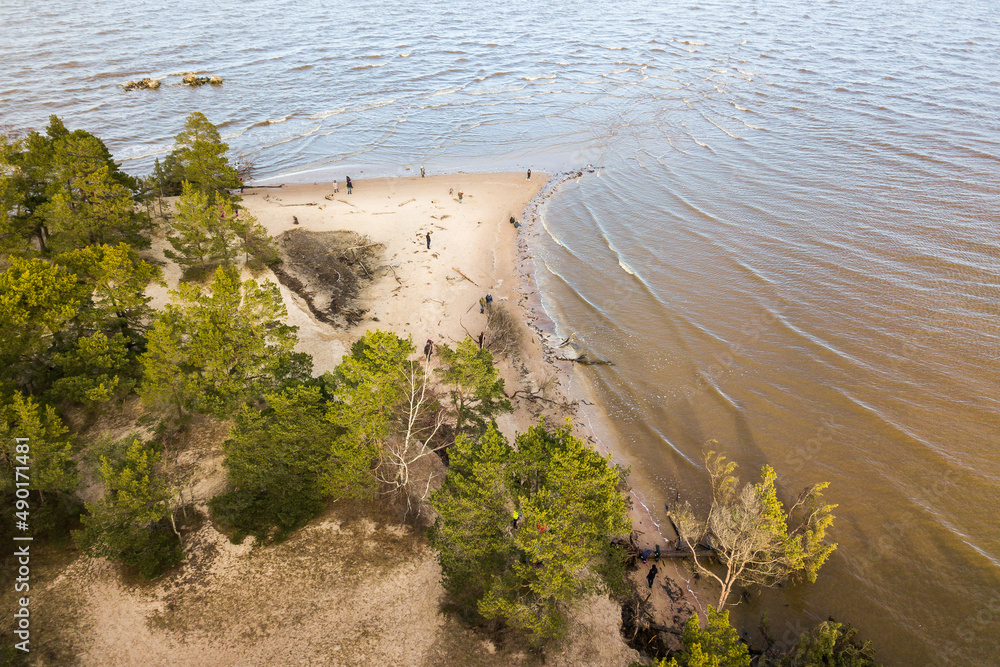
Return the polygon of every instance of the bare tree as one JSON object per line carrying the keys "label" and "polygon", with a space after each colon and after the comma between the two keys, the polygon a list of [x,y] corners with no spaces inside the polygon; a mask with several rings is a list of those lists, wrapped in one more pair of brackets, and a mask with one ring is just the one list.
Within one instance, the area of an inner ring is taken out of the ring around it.
{"label": "bare tree", "polygon": [[425,358],[423,368],[415,361],[408,361],[401,371],[406,394],[400,419],[401,429],[385,439],[375,474],[387,494],[405,497],[407,515],[425,501],[430,493],[432,483],[438,476],[430,465],[422,465],[426,458],[447,446],[447,442],[436,438],[445,422],[446,413],[428,385],[428,374],[429,360]]}
{"label": "bare tree", "polygon": [[[713,487],[713,500],[707,518],[700,522],[686,501],[672,515],[680,540],[690,551],[696,568],[719,584],[721,589],[717,609],[722,610],[735,586],[771,586],[797,575],[814,582],[818,569],[837,546],[825,541],[825,531],[833,522],[832,510],[837,506],[823,503],[821,497],[825,483],[806,488],[787,511],[777,497],[775,486],[776,472],[768,465],[763,466],[761,483],[747,483],[741,490],[734,474],[736,462],[726,463],[726,456],[710,451],[705,459]],[[699,559],[697,547],[701,542],[712,549],[723,571],[720,576]]]}

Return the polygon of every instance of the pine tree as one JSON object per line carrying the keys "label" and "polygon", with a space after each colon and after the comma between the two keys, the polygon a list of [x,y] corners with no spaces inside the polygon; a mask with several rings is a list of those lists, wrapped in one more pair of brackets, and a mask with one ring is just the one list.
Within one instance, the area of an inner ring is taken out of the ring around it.
{"label": "pine tree", "polygon": [[227,157],[228,145],[222,142],[217,128],[201,112],[193,112],[187,117],[184,130],[176,136],[174,149],[164,162],[163,168],[167,174],[167,194],[180,194],[182,182],[186,181],[192,184],[193,188],[211,197],[215,195],[223,199],[229,199],[228,190],[239,187],[239,179],[236,170],[230,165]]}
{"label": "pine tree", "polygon": [[191,411],[224,417],[231,414],[244,402],[288,383],[309,378],[311,362],[307,355],[294,353],[297,328],[283,323],[287,313],[276,285],[270,282],[259,284],[252,280],[241,283],[236,269],[219,267],[207,294],[192,284],[182,283],[176,292],[171,292],[174,301],[157,314],[148,336],[147,351],[141,356],[145,376],[139,392],[147,403],[172,406],[178,417]]}
{"label": "pine tree", "polygon": [[741,641],[737,632],[729,623],[729,611],[719,612],[710,606],[707,613],[707,626],[702,629],[697,615],[691,615],[685,625],[682,638],[683,648],[678,658],[664,659],[659,663],[659,667],[750,667],[751,661],[747,645]]}
{"label": "pine tree", "polygon": [[110,336],[119,333],[125,336],[129,344],[140,343],[150,323],[153,311],[149,305],[151,298],[144,293],[150,282],[162,280],[162,272],[140,258],[132,247],[124,243],[119,244],[90,246],[59,255],[55,259],[56,263],[71,270],[89,291],[89,298],[84,301],[79,318],[83,327],[88,330],[99,330]]}
{"label": "pine tree", "polygon": [[[261,541],[282,539],[318,513],[330,492],[323,483],[323,474],[331,465],[340,466],[342,462],[332,458],[331,446],[336,438],[336,427],[325,418],[326,405],[319,388],[302,386],[264,395],[268,407],[263,411],[245,405],[238,414],[230,438],[223,445],[229,490],[212,500],[212,506],[218,516],[235,528],[234,541],[240,541],[245,534],[253,534]],[[358,473],[364,475],[370,471],[370,461]]]}
{"label": "pine tree", "polygon": [[174,492],[156,469],[161,454],[136,438],[129,447],[123,460],[119,465],[105,457],[101,457],[101,476],[108,490],[106,495],[96,503],[87,503],[88,515],[82,516],[83,530],[73,533],[77,541],[90,556],[112,558],[137,568],[144,577],[151,578],[159,575],[164,569],[182,561],[183,553],[179,538],[173,530],[171,500]]}
{"label": "pine tree", "polygon": [[456,432],[467,430],[481,434],[490,420],[503,413],[513,411],[504,391],[504,380],[500,378],[493,361],[492,353],[485,349],[479,349],[475,341],[468,337],[459,343],[454,351],[442,344],[438,350],[444,365],[438,372],[442,380],[449,388],[456,419]]}
{"label": "pine tree", "polygon": [[569,425],[550,431],[542,423],[519,435],[512,449],[491,425],[475,445],[460,437],[456,445],[447,479],[430,501],[440,515],[431,534],[432,544],[438,549],[446,587],[465,614],[493,619],[524,632],[531,644],[539,646],[565,631],[564,611],[569,603],[604,586],[598,575],[611,538],[631,532],[627,498],[622,489],[624,473],[573,435]]}
{"label": "pine tree", "polygon": [[22,259],[10,256],[8,269],[0,274],[0,381],[31,389],[39,382],[50,361],[49,351],[72,318],[76,316],[86,295],[86,289],[79,285],[75,276],[64,268],[55,266],[40,259]]}

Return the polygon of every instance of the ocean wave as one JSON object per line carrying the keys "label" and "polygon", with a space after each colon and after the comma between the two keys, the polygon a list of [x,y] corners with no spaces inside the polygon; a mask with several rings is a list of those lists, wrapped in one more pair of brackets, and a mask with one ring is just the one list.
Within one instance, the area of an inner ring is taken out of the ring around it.
{"label": "ocean wave", "polygon": [[739,140],[743,140],[740,136],[733,134],[717,123],[710,119],[703,113],[700,113],[705,120],[713,125],[732,138]]}
{"label": "ocean wave", "polygon": [[530,77],[526,76],[521,78],[526,81],[547,80],[551,80],[557,78],[557,75],[554,74],[550,75]]}
{"label": "ocean wave", "polygon": [[308,117],[309,119],[318,120],[327,118],[332,116],[341,114],[347,111],[346,106],[341,108],[322,112],[312,115]]}
{"label": "ocean wave", "polygon": [[386,63],[374,63],[370,64],[366,64],[352,67],[347,71],[358,71],[382,67],[386,65]]}
{"label": "ocean wave", "polygon": [[287,121],[291,118],[293,114],[278,119],[272,120],[265,120],[252,124],[249,128],[262,127],[283,123]]}
{"label": "ocean wave", "polygon": [[511,92],[516,92],[524,89],[527,84],[513,87],[495,89],[483,91],[466,91],[465,94],[478,96],[500,94]]}
{"label": "ocean wave", "polygon": [[707,46],[709,43],[698,42],[686,40],[674,40],[678,43],[685,44],[693,46]]}
{"label": "ocean wave", "polygon": [[152,150],[132,155],[128,155],[129,148],[121,149],[115,153],[115,162],[127,162],[170,153],[173,149],[173,146],[165,148]]}
{"label": "ocean wave", "polygon": [[443,89],[429,94],[425,96],[425,99],[428,98],[455,93],[463,89],[466,86],[459,86],[459,87],[447,89]]}
{"label": "ocean wave", "polygon": [[260,146],[258,150],[262,150],[287,143],[293,141],[312,135],[322,127],[321,125],[317,125],[316,127],[306,132],[294,135],[285,139],[266,145]]}

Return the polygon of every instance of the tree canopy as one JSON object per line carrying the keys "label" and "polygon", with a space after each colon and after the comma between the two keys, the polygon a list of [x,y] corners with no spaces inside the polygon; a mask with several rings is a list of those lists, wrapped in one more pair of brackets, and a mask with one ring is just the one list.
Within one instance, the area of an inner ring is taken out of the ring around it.
{"label": "tree canopy", "polygon": [[306,379],[310,376],[311,357],[292,351],[297,341],[296,327],[285,324],[286,311],[277,286],[269,282],[261,284],[251,280],[241,283],[236,268],[219,267],[207,292],[187,282],[171,293],[173,301],[157,314],[149,332],[146,352],[141,356],[144,372],[140,394],[147,403],[172,407],[180,418],[187,412],[198,412],[222,417],[232,414],[243,403],[286,384]]}
{"label": "tree canopy", "polygon": [[122,172],[101,140],[84,130],[69,131],[58,117],[53,115],[45,134],[32,132],[18,139],[4,137],[0,144],[0,195],[5,211],[0,230],[2,245],[21,254],[30,250],[28,242],[33,239],[42,252],[48,252],[50,242],[56,250],[69,250],[91,244],[127,242],[136,247],[148,247],[149,216],[134,206],[139,187],[135,179]]}
{"label": "tree canopy", "polygon": [[47,351],[56,344],[56,337],[66,329],[70,320],[76,316],[86,295],[86,290],[78,284],[76,277],[66,269],[40,259],[23,259],[11,256],[9,266],[0,276],[0,380],[11,386],[32,388],[48,363]]}
{"label": "tree canopy", "polygon": [[[814,582],[819,569],[837,546],[826,541],[826,531],[833,522],[832,510],[837,507],[822,502],[822,492],[829,484],[823,483],[806,488],[787,511],[777,496],[775,471],[768,465],[762,466],[760,483],[748,483],[741,489],[734,473],[737,465],[714,451],[706,455],[706,464],[712,481],[713,498],[707,519],[703,522],[696,518],[689,504],[682,505],[674,517],[682,541],[691,551],[696,567],[720,586],[719,609],[724,607],[734,587],[752,585],[771,586],[790,578],[799,578]],[[699,561],[696,546],[702,540],[714,549],[724,572],[717,574]]]}
{"label": "tree canopy", "polygon": [[120,463],[101,456],[100,474],[107,489],[106,496],[94,503],[86,503],[89,514],[82,516],[83,529],[74,533],[74,537],[83,549],[91,556],[112,558],[137,568],[144,577],[152,578],[160,574],[164,569],[181,561],[183,555],[178,536],[173,532],[171,519],[172,513],[171,501],[173,492],[157,468],[161,456],[154,448],[134,438]]}
{"label": "tree canopy", "polygon": [[222,141],[217,128],[201,112],[193,112],[187,117],[184,130],[176,136],[174,149],[167,157],[162,166],[157,165],[162,191],[167,195],[181,195],[182,185],[186,180],[196,190],[210,196],[217,196],[223,199],[229,199],[229,190],[240,186],[236,170],[230,165],[227,157],[228,145]]}
{"label": "tree canopy", "polygon": [[[254,534],[260,541],[279,540],[303,525],[321,509],[331,490],[324,482],[324,472],[343,463],[332,452],[338,429],[325,418],[327,406],[319,387],[298,386],[264,395],[267,406],[263,411],[244,405],[238,414],[230,437],[223,445],[228,484],[228,491],[212,500],[212,506],[217,515],[235,528],[233,540],[239,542],[244,534]],[[362,472],[368,472],[371,462],[366,462]]]}
{"label": "tree canopy", "polygon": [[439,345],[439,353],[444,366],[437,370],[443,383],[448,387],[455,416],[455,431],[462,432],[468,430],[482,434],[490,420],[502,413],[513,411],[504,391],[504,380],[500,378],[494,363],[492,354],[487,349],[480,349],[472,338],[467,337],[457,345],[455,351],[445,344]]}
{"label": "tree canopy", "polygon": [[703,630],[697,615],[692,615],[685,624],[682,637],[683,647],[679,655],[669,659],[663,659],[657,663],[657,667],[750,667],[751,661],[747,645],[742,642],[736,630],[729,622],[729,611],[719,612],[710,606],[707,612],[707,624]]}
{"label": "tree canopy", "polygon": [[461,434],[450,452],[451,465],[444,484],[430,501],[440,515],[431,532],[431,543],[438,549],[444,584],[461,611],[469,616],[495,620],[525,633],[530,643],[538,646],[564,632],[564,610],[570,602],[601,587],[598,560],[608,557],[606,548],[612,537],[630,533],[627,497],[622,488],[624,473],[572,434],[569,425],[550,430],[540,424],[519,435],[513,448],[491,425],[478,440]]}

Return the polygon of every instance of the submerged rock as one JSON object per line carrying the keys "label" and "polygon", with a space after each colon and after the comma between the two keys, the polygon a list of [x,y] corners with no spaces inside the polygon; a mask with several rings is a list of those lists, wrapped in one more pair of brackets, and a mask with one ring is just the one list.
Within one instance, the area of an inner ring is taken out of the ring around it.
{"label": "submerged rock", "polygon": [[140,89],[149,89],[154,90],[159,88],[161,84],[159,80],[147,77],[136,81],[130,81],[123,85],[126,91]]}
{"label": "submerged rock", "polygon": [[207,84],[215,85],[219,85],[223,83],[222,77],[217,76],[199,77],[193,74],[188,74],[183,77],[182,84],[195,87]]}

